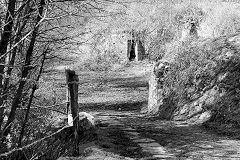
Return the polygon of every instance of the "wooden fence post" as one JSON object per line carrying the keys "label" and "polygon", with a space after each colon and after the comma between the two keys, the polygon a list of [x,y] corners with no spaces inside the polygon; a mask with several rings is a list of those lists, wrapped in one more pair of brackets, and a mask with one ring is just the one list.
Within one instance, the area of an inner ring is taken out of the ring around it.
{"label": "wooden fence post", "polygon": [[78,113],[78,85],[79,81],[78,77],[75,72],[75,71],[68,69],[65,70],[66,76],[66,81],[67,83],[69,96],[70,104],[71,109],[70,110],[72,115],[74,131],[75,140],[73,156],[77,156],[79,153],[79,138],[78,134],[79,128],[78,124],[79,120]]}

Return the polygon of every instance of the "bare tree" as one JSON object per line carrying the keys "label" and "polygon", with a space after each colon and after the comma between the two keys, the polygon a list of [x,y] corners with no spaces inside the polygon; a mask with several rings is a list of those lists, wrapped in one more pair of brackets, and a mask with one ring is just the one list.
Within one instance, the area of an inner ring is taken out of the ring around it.
{"label": "bare tree", "polygon": [[[107,0],[95,1],[83,0],[79,1],[61,0],[49,1],[51,0],[22,0],[10,0],[5,2],[6,9],[4,21],[1,18],[2,33],[0,39],[0,147],[0,154],[8,150],[5,144],[7,135],[11,135],[14,129],[16,131],[15,125],[17,122],[20,127],[20,134],[14,136],[18,137],[13,147],[21,147],[25,142],[24,138],[28,131],[27,127],[31,116],[33,116],[31,108],[32,104],[35,101],[34,94],[37,89],[37,84],[45,68],[47,63],[54,63],[55,60],[67,56],[61,53],[71,51],[74,47],[82,44],[84,42],[75,39],[80,37],[89,32],[89,30],[84,27],[92,18],[99,19],[108,17],[114,14],[104,9],[111,4],[116,3],[121,3],[120,1],[116,2]],[[20,113],[24,113],[24,117],[21,122],[18,118]],[[26,111],[17,111],[22,108],[26,108]],[[6,116],[7,120],[3,120]]]}

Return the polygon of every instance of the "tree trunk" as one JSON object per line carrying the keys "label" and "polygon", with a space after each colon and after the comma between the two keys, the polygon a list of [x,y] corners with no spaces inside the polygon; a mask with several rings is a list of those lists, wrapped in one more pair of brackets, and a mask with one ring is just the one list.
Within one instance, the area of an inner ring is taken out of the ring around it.
{"label": "tree trunk", "polygon": [[[34,95],[34,94],[37,89],[37,84],[34,84],[33,88],[32,86],[32,89],[29,100],[27,106],[26,114],[24,120],[23,125],[22,123],[22,128],[20,134],[18,143],[18,147],[19,149],[22,145],[22,139],[24,135],[24,132],[26,125],[27,124],[29,115],[30,109]],[[45,57],[47,51],[43,54],[43,58],[42,59],[40,68],[39,73],[36,79],[36,82],[38,82],[42,73],[43,69],[43,66],[46,58]]]}
{"label": "tree trunk", "polygon": [[3,130],[3,136],[7,136],[9,134],[11,127],[11,125],[15,118],[16,112],[16,110],[19,106],[21,100],[23,89],[26,83],[26,79],[28,75],[29,71],[29,67],[31,63],[31,60],[33,55],[33,51],[37,35],[39,26],[39,22],[41,21],[43,15],[43,11],[45,3],[45,0],[41,0],[39,8],[39,13],[37,17],[36,24],[34,28],[29,46],[25,57],[24,65],[22,71],[20,82],[14,97],[13,100],[10,113],[8,117],[8,120]]}
{"label": "tree trunk", "polygon": [[[2,98],[2,102],[6,100],[7,100],[7,95],[9,84],[11,74],[13,69],[13,65],[14,65],[17,52],[18,48],[17,46],[15,47],[14,47],[11,53],[10,60],[8,64],[9,66],[6,72],[7,77],[5,79],[3,85],[2,94],[3,92]],[[26,25],[29,18],[30,14],[28,14],[29,10],[29,4],[27,4],[25,9],[24,14],[23,16],[27,15],[24,20],[24,21],[20,27],[20,21],[16,22],[18,23],[15,28],[15,32],[16,30],[17,32],[15,40],[15,44],[19,42],[22,36],[22,31]],[[3,103],[2,106],[0,109],[0,131],[1,129],[4,117],[5,106]],[[19,15],[18,17],[20,17]],[[0,103],[1,105],[1,101]]]}
{"label": "tree trunk", "polygon": [[4,70],[5,58],[4,54],[6,53],[9,42],[12,34],[13,22],[13,17],[15,10],[16,0],[10,0],[8,3],[8,7],[7,9],[8,11],[6,15],[5,23],[6,25],[4,26],[3,33],[1,37],[0,46],[0,82],[0,131],[1,129],[1,125],[3,121],[4,117],[4,108],[3,103],[4,101],[2,95],[3,97],[3,80]]}
{"label": "tree trunk", "polygon": [[[4,26],[3,33],[1,39],[0,45],[0,64],[3,64],[1,65],[0,66],[0,91],[2,90],[3,86],[3,78],[4,70],[5,56],[3,57],[1,57],[2,56],[6,53],[9,42],[12,34],[13,22],[14,11],[15,11],[16,0],[10,0],[8,4],[8,9],[7,7],[8,13],[7,11],[5,23],[6,25]],[[1,99],[0,102],[0,107],[2,103],[1,104]]]}

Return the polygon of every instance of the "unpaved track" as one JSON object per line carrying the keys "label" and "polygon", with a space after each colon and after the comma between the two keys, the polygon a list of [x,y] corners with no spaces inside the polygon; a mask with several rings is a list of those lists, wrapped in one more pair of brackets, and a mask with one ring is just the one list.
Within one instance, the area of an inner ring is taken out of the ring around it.
{"label": "unpaved track", "polygon": [[183,159],[181,160],[190,159],[188,160],[194,159],[198,160],[207,159],[205,160],[214,159],[220,159],[224,160],[231,159],[240,159],[240,141],[218,135],[197,126],[189,126],[167,121],[149,121],[149,119],[143,117],[137,112],[124,111],[120,112],[116,111],[108,112],[97,113],[98,120],[99,118],[102,123],[99,128],[98,132],[99,136],[97,143],[100,147],[104,148],[106,151],[121,155],[121,156],[130,157],[134,159],[152,160],[153,159]]}
{"label": "unpaved track", "polygon": [[[168,121],[152,120],[140,114],[140,108],[147,105],[147,84],[149,68],[147,68],[144,72],[144,68],[138,64],[133,67],[118,72],[99,74],[98,76],[91,74],[87,77],[90,77],[88,82],[79,89],[83,92],[79,94],[81,110],[89,112],[94,115],[99,123],[98,135],[98,139],[95,143],[96,146],[108,153],[112,153],[124,157],[128,157],[134,159],[150,160],[161,159],[172,159],[189,160],[193,159],[200,160],[204,159],[209,160],[214,159],[218,160],[221,159],[225,160],[232,159],[240,160],[240,141],[235,139],[218,135],[213,132],[197,126],[188,126],[184,124]],[[101,159],[112,159],[107,156]]]}

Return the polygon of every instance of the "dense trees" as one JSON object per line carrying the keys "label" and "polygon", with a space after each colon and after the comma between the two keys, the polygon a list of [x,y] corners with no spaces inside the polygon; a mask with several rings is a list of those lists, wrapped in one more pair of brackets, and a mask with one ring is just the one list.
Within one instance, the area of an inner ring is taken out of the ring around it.
{"label": "dense trees", "polygon": [[[113,14],[103,10],[108,5],[114,3],[113,1],[109,2],[104,0],[100,1],[66,1],[59,0],[54,1],[42,0],[33,0],[35,1],[25,0],[21,1],[17,0],[12,0],[10,1],[2,1],[0,5],[1,16],[0,17],[1,32],[0,43],[0,147],[0,152],[4,152],[17,146],[21,148],[23,139],[27,140],[24,130],[29,119],[29,114],[31,105],[34,101],[34,94],[38,87],[38,82],[41,75],[49,62],[53,63],[60,58],[65,58],[67,54],[71,53],[74,48],[84,42],[79,40],[85,33],[90,32],[84,26],[93,18],[107,16],[107,14]],[[17,140],[11,140],[11,145],[9,148],[6,137],[9,135]]]}

